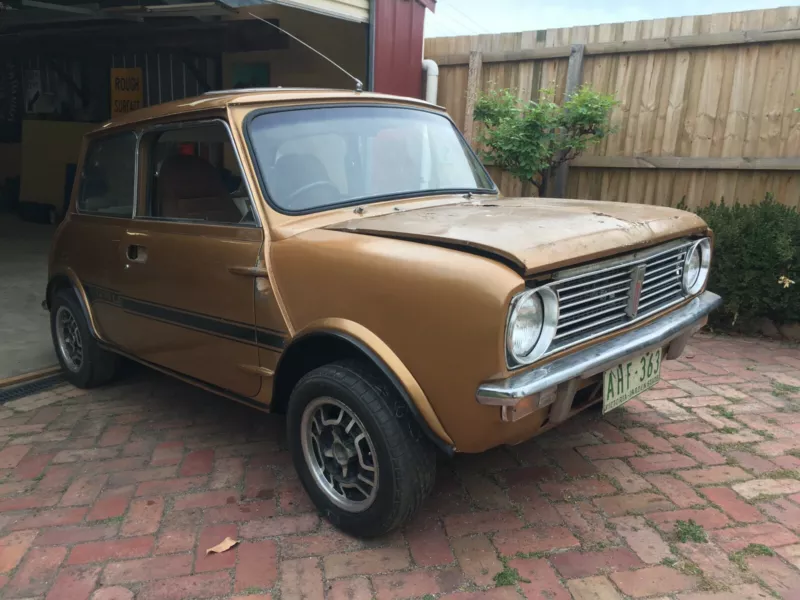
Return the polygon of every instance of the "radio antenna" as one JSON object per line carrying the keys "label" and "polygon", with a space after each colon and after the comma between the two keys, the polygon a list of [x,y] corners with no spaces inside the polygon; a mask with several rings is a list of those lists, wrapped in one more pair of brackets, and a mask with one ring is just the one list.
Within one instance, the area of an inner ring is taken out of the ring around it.
{"label": "radio antenna", "polygon": [[363,92],[363,83],[358,79],[330,58],[307,43],[275,24],[252,13],[247,13],[252,17],[274,28],[287,35],[311,50],[329,62],[345,74],[355,82],[357,92]]}

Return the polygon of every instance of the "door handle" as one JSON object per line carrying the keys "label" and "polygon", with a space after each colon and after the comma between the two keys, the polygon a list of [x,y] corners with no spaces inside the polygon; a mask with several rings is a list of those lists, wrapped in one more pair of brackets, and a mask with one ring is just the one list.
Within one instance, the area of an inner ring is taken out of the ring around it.
{"label": "door handle", "polygon": [[269,276],[268,270],[266,268],[256,267],[231,266],[227,268],[229,272],[236,275],[240,275],[248,277],[259,277],[268,278]]}
{"label": "door handle", "polygon": [[132,244],[128,246],[126,254],[128,259],[132,262],[143,263],[147,262],[147,251],[146,247],[139,245]]}

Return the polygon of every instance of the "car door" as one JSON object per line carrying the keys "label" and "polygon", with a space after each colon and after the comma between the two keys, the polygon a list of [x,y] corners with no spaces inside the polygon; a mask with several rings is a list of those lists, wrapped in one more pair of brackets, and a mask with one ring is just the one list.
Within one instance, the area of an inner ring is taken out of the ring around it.
{"label": "car door", "polygon": [[123,332],[118,334],[119,344],[137,358],[239,395],[254,397],[260,390],[258,344],[254,313],[254,278],[246,272],[258,264],[264,239],[251,199],[244,186],[226,122],[215,120],[154,128],[141,134],[139,212],[124,233],[119,253],[124,266],[118,289],[128,318]]}
{"label": "car door", "polygon": [[135,206],[136,152],[138,141],[136,132],[124,131],[93,137],[87,140],[81,162],[82,167],[76,183],[76,198],[69,219],[69,227],[63,228],[57,250],[62,254],[55,259],[70,266],[86,292],[99,333],[103,340],[115,344],[119,341],[117,335],[126,318],[126,314],[114,299],[123,268],[120,251],[125,233],[131,225]]}

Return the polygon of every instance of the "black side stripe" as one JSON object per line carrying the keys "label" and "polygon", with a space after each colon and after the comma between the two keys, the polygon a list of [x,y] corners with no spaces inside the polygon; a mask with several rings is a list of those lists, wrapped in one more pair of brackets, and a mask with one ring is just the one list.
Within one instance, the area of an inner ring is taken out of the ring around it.
{"label": "black side stripe", "polygon": [[266,330],[260,328],[256,330],[256,343],[260,346],[266,346],[277,349],[284,350],[287,341],[281,336]]}
{"label": "black side stripe", "polygon": [[264,346],[273,349],[281,350],[285,348],[286,340],[279,332],[242,323],[221,320],[207,315],[185,311],[167,306],[155,304],[119,295],[114,291],[93,286],[84,286],[91,303],[104,302],[118,306],[127,312],[221,337],[232,339],[253,345]]}

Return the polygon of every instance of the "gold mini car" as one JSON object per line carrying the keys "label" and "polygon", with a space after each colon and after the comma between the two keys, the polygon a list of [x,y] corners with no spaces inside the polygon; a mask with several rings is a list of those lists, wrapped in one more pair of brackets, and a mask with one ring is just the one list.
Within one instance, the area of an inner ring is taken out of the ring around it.
{"label": "gold mini car", "polygon": [[290,448],[301,480],[319,510],[341,529],[362,536],[380,535],[404,523],[420,505],[435,480],[435,451],[476,453],[498,445],[522,442],[598,401],[610,411],[658,381],[662,359],[675,358],[721,300],[706,290],[712,247],[708,226],[694,214],[656,206],[535,198],[503,198],[444,110],[417,100],[346,91],[277,89],[221,92],[140,110],[104,125],[86,137],[71,206],[53,241],[46,298],[57,355],[70,381],[83,388],[110,381],[121,354],[248,405],[286,415]]}

